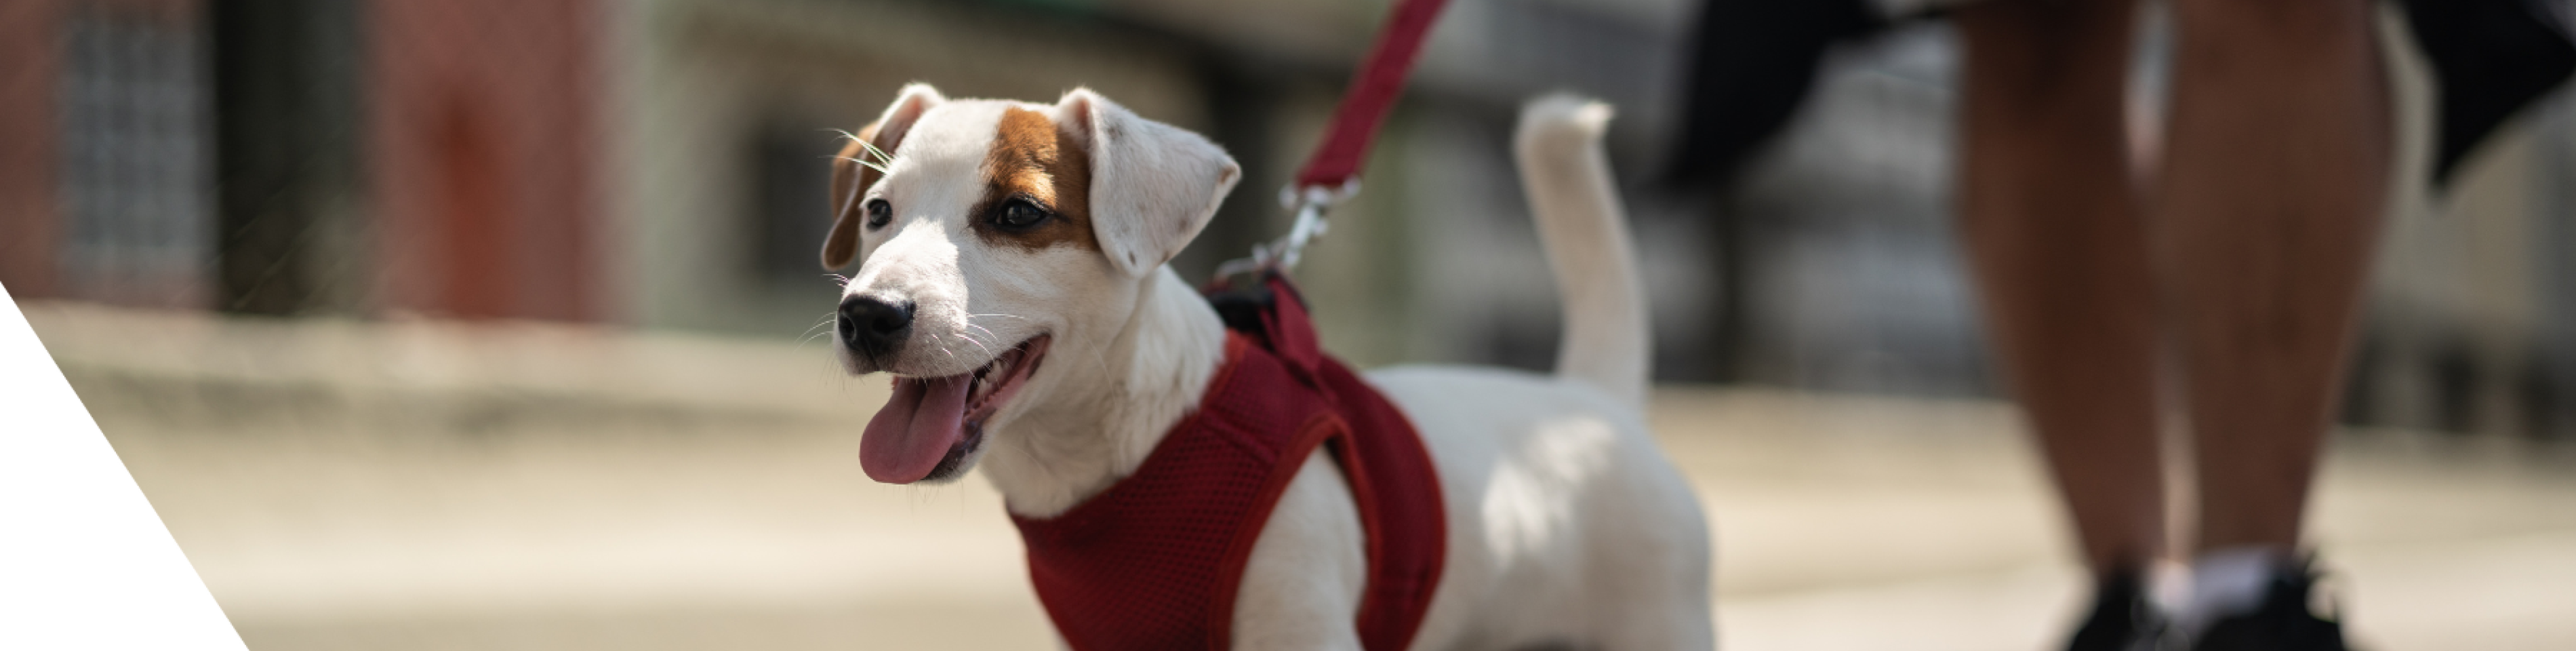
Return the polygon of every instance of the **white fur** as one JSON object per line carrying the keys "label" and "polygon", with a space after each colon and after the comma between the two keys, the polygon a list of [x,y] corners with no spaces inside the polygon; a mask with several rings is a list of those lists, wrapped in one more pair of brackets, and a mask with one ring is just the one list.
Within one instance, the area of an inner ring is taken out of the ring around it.
{"label": "white fur", "polygon": [[[1232,159],[1202,137],[1139,118],[1089,91],[1076,90],[1053,106],[944,98],[918,86],[902,99],[932,104],[898,127],[908,131],[883,180],[863,192],[897,206],[892,224],[862,233],[862,265],[845,292],[917,304],[912,340],[885,368],[854,368],[934,377],[971,371],[1018,342],[1047,333],[1053,346],[1019,393],[986,424],[981,467],[1015,514],[1058,515],[1130,474],[1201,397],[1223,354],[1223,326],[1205,301],[1163,263],[1198,232],[1239,175]],[[1710,649],[1709,534],[1692,493],[1646,432],[1642,412],[1646,367],[1645,310],[1608,171],[1596,148],[1607,108],[1573,100],[1545,100],[1524,113],[1520,159],[1571,313],[1558,377],[1473,368],[1397,368],[1367,376],[1418,426],[1441,477],[1449,530],[1447,564],[1414,649],[1510,649],[1552,645],[1590,649]],[[1352,624],[1366,575],[1358,514],[1337,466],[1321,455],[1309,459],[1287,488],[1255,544],[1237,601],[1234,644],[1239,649],[1358,649]],[[1002,109],[1015,106],[1046,112],[1093,148],[1092,218],[1099,249],[992,247],[969,232],[966,211],[985,186],[979,171]]]}
{"label": "white fur", "polygon": [[1524,109],[1515,140],[1516,159],[1523,172],[1525,189],[1542,233],[1541,243],[1556,274],[1565,309],[1565,333],[1556,368],[1559,374],[1593,382],[1642,409],[1649,372],[1651,336],[1644,292],[1633,258],[1623,207],[1613,189],[1606,158],[1597,146],[1611,116],[1609,106],[1560,94],[1534,101]]}

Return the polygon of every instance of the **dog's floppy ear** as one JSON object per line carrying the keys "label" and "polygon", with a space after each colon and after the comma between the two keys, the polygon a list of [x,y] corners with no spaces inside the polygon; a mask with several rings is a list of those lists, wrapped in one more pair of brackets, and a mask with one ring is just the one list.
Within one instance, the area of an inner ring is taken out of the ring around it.
{"label": "dog's floppy ear", "polygon": [[1056,107],[1060,126],[1088,149],[1092,175],[1090,196],[1094,235],[1102,252],[1121,270],[1138,277],[1168,261],[1199,233],[1241,175],[1239,165],[1219,147],[1197,134],[1145,119],[1085,88],[1064,94]]}
{"label": "dog's floppy ear", "polygon": [[878,120],[857,132],[832,161],[831,202],[834,212],[834,223],[827,236],[820,260],[827,271],[846,267],[856,257],[865,217],[860,198],[883,174],[859,162],[881,165],[891,164],[891,159],[879,159],[867,146],[872,145],[887,156],[893,155],[912,126],[925,111],[947,100],[928,84],[914,83],[903,88],[894,102]]}

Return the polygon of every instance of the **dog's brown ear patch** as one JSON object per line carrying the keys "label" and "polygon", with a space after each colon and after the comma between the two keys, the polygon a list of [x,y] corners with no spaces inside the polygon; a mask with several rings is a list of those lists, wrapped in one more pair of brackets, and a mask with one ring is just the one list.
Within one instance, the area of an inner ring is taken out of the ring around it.
{"label": "dog's brown ear patch", "polygon": [[[1033,250],[1066,245],[1098,251],[1092,225],[1090,194],[1091,174],[1089,153],[1074,133],[1062,129],[1043,113],[1016,107],[1004,110],[983,169],[988,185],[984,196],[969,213],[971,228],[988,243],[1016,246]],[[1024,230],[1008,230],[992,224],[991,215],[1015,200],[1030,201],[1050,214],[1044,223]]]}
{"label": "dog's brown ear patch", "polygon": [[[855,257],[859,245],[860,225],[864,223],[864,211],[860,197],[882,174],[858,162],[884,163],[873,158],[866,145],[874,142],[879,131],[879,124],[871,124],[854,134],[831,162],[832,166],[829,205],[833,206],[833,227],[827,235],[822,260],[827,270],[845,266]],[[878,144],[879,149],[891,149]]]}
{"label": "dog's brown ear patch", "polygon": [[[863,203],[860,199],[882,174],[857,161],[887,166],[914,124],[928,111],[946,100],[935,89],[925,84],[911,84],[902,89],[895,101],[876,122],[860,130],[832,162],[834,171],[831,185],[834,225],[827,235],[820,262],[829,270],[841,269],[851,263],[860,252],[861,233],[865,223]],[[875,157],[863,143],[871,144],[888,158]]]}

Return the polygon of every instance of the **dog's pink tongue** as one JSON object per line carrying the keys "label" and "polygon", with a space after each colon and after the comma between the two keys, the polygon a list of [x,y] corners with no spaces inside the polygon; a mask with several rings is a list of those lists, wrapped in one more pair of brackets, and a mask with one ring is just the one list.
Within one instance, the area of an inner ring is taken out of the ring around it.
{"label": "dog's pink tongue", "polygon": [[926,477],[961,438],[966,398],[972,381],[971,373],[941,378],[897,380],[892,398],[870,421],[864,431],[860,454],[863,468],[869,477],[880,482],[902,484],[918,481]]}

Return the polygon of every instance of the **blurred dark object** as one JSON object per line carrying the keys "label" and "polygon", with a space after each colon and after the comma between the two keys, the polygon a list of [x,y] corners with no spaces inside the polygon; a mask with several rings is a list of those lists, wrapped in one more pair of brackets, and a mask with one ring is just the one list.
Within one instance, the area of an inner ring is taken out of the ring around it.
{"label": "blurred dark object", "polygon": [[1805,100],[1826,51],[1837,42],[1873,33],[1887,26],[1867,0],[1823,0],[1792,2],[1769,0],[1711,0],[1702,7],[1692,51],[1679,148],[1674,153],[1664,181],[1679,190],[1730,179],[1787,122]]}
{"label": "blurred dark object", "polygon": [[2461,159],[2503,122],[2550,91],[2576,70],[2576,51],[2558,17],[2535,0],[2401,0],[2418,45],[2430,61],[2438,82],[2438,137],[2434,176],[2435,185],[2447,186]]}
{"label": "blurred dark object", "polygon": [[[1710,0],[1701,7],[1689,58],[1679,138],[1659,181],[1668,191],[1706,196],[1732,185],[1751,159],[1782,130],[1808,97],[1826,52],[1838,42],[1874,33],[1887,26],[1867,0],[1822,0],[1799,2],[1760,0]],[[1706,363],[1717,381],[1741,381],[1747,378],[1747,350],[1753,346],[1749,317],[1750,237],[1741,215],[1721,203],[1706,215],[1711,249],[1719,267],[1717,321]]]}
{"label": "blurred dark object", "polygon": [[2170,621],[2148,594],[2142,574],[2137,569],[2122,569],[2098,578],[2092,609],[2067,645],[2068,651],[2126,651],[2167,648],[2174,632]]}
{"label": "blurred dark object", "polygon": [[327,262],[322,241],[333,219],[350,210],[358,185],[358,23],[356,3],[321,0],[220,0],[209,3],[213,48],[218,219],[216,238],[217,289],[213,308],[231,312],[284,315],[322,306]]}
{"label": "blurred dark object", "polygon": [[[1835,43],[1878,32],[1889,24],[1866,0],[1823,0],[1816,2],[1773,2],[1762,0],[1709,0],[1701,13],[1685,99],[1683,133],[1664,180],[1679,190],[1725,183],[1783,126],[1805,100],[1824,54]],[[2439,132],[2433,182],[2446,186],[2466,155],[2504,122],[2576,72],[2576,49],[2559,17],[2536,0],[2400,0],[2417,43],[2431,63],[2437,79]]]}

